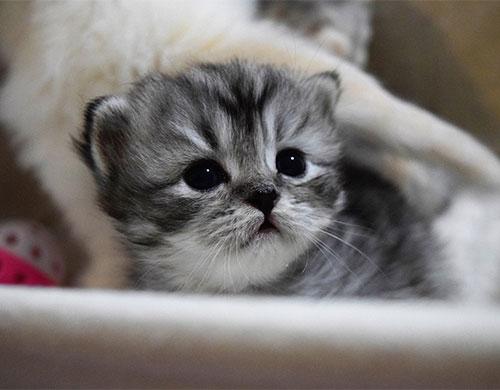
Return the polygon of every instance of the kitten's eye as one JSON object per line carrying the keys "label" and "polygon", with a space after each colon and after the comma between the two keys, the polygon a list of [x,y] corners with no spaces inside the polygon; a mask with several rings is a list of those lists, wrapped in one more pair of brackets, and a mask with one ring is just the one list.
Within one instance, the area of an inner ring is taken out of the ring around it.
{"label": "kitten's eye", "polygon": [[279,173],[289,176],[293,177],[297,177],[303,175],[306,169],[306,163],[304,155],[300,150],[294,149],[284,149],[277,154],[276,159],[276,167]]}
{"label": "kitten's eye", "polygon": [[219,185],[227,180],[227,175],[221,166],[213,160],[204,159],[195,162],[188,167],[184,173],[183,178],[188,185],[196,190],[203,191],[209,190]]}

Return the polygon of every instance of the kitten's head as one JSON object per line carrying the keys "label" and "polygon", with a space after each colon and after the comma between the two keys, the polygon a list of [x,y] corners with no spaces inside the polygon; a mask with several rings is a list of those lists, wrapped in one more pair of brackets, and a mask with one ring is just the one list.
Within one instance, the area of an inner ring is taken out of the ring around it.
{"label": "kitten's head", "polygon": [[336,73],[326,73],[311,77],[302,77],[272,67],[233,62],[221,65],[200,65],[178,76],[152,75],[140,81],[125,95],[99,98],[87,106],[85,131],[79,144],[80,152],[96,178],[102,207],[114,220],[132,254],[139,284],[147,288],[201,291],[238,291],[272,282],[284,274],[289,266],[312,245],[315,238],[332,220],[342,203],[342,193],[338,182],[336,165],[340,157],[333,110],[339,91]]}

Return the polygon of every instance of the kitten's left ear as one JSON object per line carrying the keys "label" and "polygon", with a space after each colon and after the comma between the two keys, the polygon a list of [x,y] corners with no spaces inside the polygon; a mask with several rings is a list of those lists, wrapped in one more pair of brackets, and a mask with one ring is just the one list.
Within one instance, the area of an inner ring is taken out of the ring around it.
{"label": "kitten's left ear", "polygon": [[341,92],[341,83],[339,74],[335,71],[330,71],[326,72],[323,72],[312,76],[306,79],[306,83],[315,94],[321,101],[325,105],[324,109],[332,110],[336,104],[340,96]]}
{"label": "kitten's left ear", "polygon": [[121,164],[121,157],[125,150],[129,133],[129,115],[128,102],[124,97],[116,96],[103,96],[95,99],[88,103],[85,110],[84,119],[84,129],[79,140],[75,140],[75,145],[81,157],[85,163],[99,179],[105,179],[112,173],[113,169]]}

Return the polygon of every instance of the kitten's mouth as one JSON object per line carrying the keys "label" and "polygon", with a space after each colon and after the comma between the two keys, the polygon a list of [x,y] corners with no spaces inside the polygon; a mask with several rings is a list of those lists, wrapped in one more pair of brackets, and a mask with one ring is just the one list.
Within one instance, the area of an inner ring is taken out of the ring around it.
{"label": "kitten's mouth", "polygon": [[246,248],[257,243],[261,243],[270,239],[272,239],[275,234],[273,233],[280,233],[278,227],[270,219],[266,217],[257,230],[254,231],[242,245],[241,243],[241,249]]}
{"label": "kitten's mouth", "polygon": [[266,233],[277,232],[279,231],[277,227],[266,217],[264,221],[260,226],[258,230],[258,233]]}

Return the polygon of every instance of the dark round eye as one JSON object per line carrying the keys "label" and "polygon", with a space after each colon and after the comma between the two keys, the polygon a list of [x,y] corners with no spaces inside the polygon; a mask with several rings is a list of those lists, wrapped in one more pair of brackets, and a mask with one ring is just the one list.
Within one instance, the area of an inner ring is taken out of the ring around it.
{"label": "dark round eye", "polygon": [[190,165],[184,172],[183,177],[186,183],[193,188],[200,191],[204,191],[212,189],[224,182],[227,181],[227,175],[221,166],[213,160],[207,159],[199,160]]}
{"label": "dark round eye", "polygon": [[303,175],[306,169],[306,163],[304,155],[300,150],[294,149],[285,149],[277,153],[276,160],[276,167],[279,173],[289,176],[293,177],[297,177]]}

